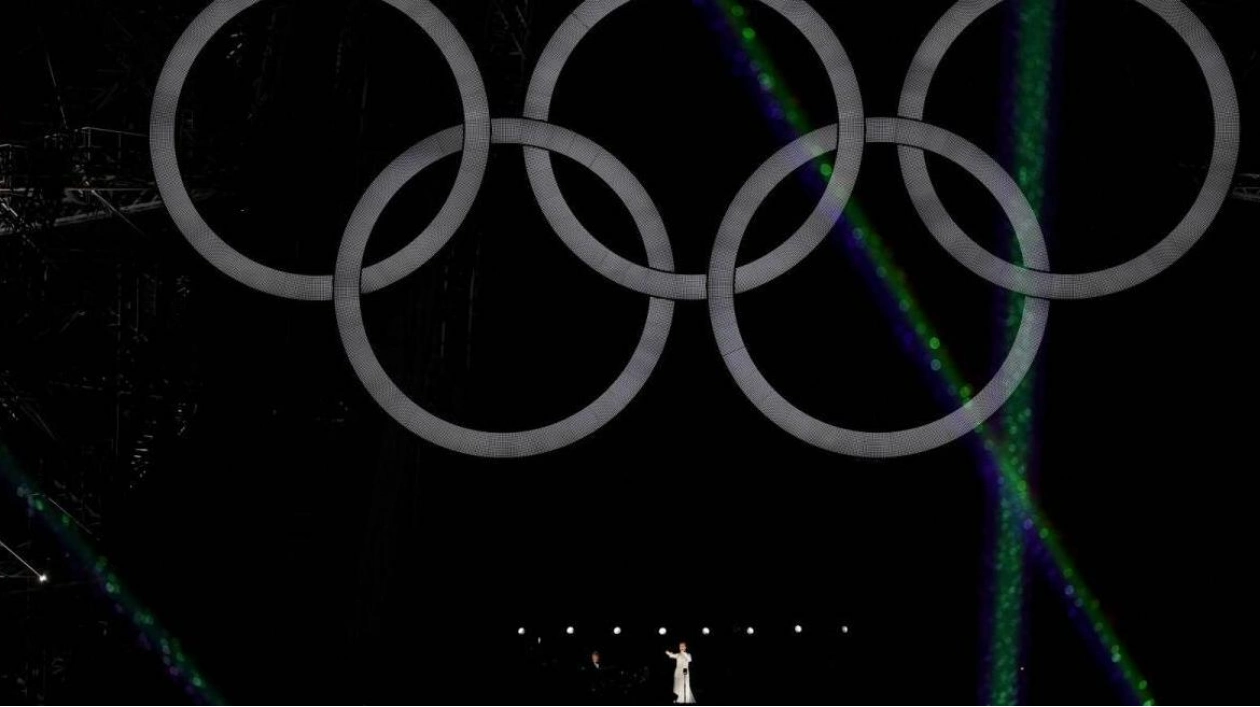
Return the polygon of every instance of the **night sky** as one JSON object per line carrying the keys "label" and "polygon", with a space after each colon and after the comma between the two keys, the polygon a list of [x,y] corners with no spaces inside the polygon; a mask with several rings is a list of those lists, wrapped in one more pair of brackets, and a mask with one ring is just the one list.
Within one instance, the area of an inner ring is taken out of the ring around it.
{"label": "night sky", "polygon": [[[810,447],[772,424],[744,397],[721,361],[704,302],[678,302],[664,355],[636,400],[598,432],[562,450],[522,460],[485,460],[448,452],[404,430],[367,393],[346,359],[331,303],[285,301],[246,288],[201,259],[162,209],[0,240],[1,438],[12,458],[0,484],[0,538],[52,578],[37,584],[8,555],[0,559],[0,695],[13,702],[181,702],[194,699],[93,570],[100,556],[226,702],[518,702],[548,699],[525,648],[574,664],[598,647],[626,667],[651,666],[656,693],[669,688],[658,625],[690,639],[712,701],[974,703],[984,698],[995,494],[976,435],[910,458],[862,461]],[[1034,374],[1031,483],[1036,500],[1115,633],[1161,703],[1248,701],[1255,628],[1251,443],[1257,204],[1230,198],[1200,243],[1168,270],[1134,289],[1094,300],[1054,302]],[[370,181],[403,149],[462,120],[455,83],[434,44],[399,12],[373,0],[266,0],[231,22],[198,59],[181,101],[180,166],[207,222],[244,255],[295,273],[331,273],[345,224]],[[471,215],[439,255],[401,283],[363,298],[367,330],[383,365],[401,389],[438,416],[469,427],[506,432],[554,423],[592,401],[623,369],[643,327],[648,299],[606,281],[563,246],[533,200],[520,147],[496,146]],[[1176,34],[1136,2],[1059,2],[1052,51],[1043,227],[1055,271],[1086,272],[1131,259],[1160,241],[1193,202],[1211,152],[1212,116],[1206,85]],[[664,218],[678,272],[706,272],[716,229],[738,188],[784,141],[718,28],[719,3],[638,0],[601,22],[581,44],[559,82],[550,120],[600,144],[639,178]],[[735,300],[746,345],[769,382],[798,407],[830,424],[876,431],[914,427],[946,414],[933,372],[905,349],[890,310],[840,228],[789,274]],[[0,144],[85,126],[147,133],[152,90],[170,47],[205,3],[198,0],[59,0],[0,8],[0,55],[8,69],[0,115]],[[916,217],[893,146],[867,148],[853,198],[887,245],[965,381],[983,386],[1004,357],[1006,295],[950,258]],[[1032,703],[1113,703],[1131,700],[1086,622],[1075,621],[1047,560],[1030,550],[1024,561],[1021,700]],[[1009,164],[1013,9],[1004,5],[986,14],[945,57],[925,117]],[[915,48],[952,2],[814,2],[854,62],[867,117],[892,116]],[[483,73],[494,117],[518,117],[535,60],[576,1],[533,1],[523,60],[509,54],[489,2],[434,0],[465,38]],[[1243,118],[1238,172],[1259,172],[1255,16],[1243,2],[1190,2],[1231,65]],[[813,128],[837,119],[822,65],[783,17],[751,1],[746,17]],[[557,178],[581,223],[621,256],[647,262],[626,207],[581,165],[556,157]],[[446,159],[413,180],[388,206],[367,249],[373,263],[410,241],[433,217],[449,192],[459,158]],[[930,172],[952,217],[982,245],[1000,252],[1010,235],[997,203],[959,167],[929,156]],[[752,222],[739,262],[770,252],[799,226],[820,195],[800,173],[772,193]],[[38,487],[84,522],[89,550],[75,551],[27,495]],[[125,174],[152,180],[144,139]],[[63,174],[54,150],[40,148],[38,172]],[[131,461],[138,439],[147,440],[145,467]]]}

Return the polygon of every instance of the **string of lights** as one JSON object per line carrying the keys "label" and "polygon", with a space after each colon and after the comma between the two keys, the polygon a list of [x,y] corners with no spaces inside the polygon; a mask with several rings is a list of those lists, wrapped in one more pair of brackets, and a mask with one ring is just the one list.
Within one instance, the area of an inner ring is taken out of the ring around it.
{"label": "string of lights", "polygon": [[[218,692],[210,685],[185,652],[179,640],[158,624],[152,612],[145,608],[124,585],[105,557],[97,553],[78,530],[74,521],[68,514],[48,503],[34,482],[22,473],[6,446],[0,442],[0,474],[26,503],[33,516],[39,518],[69,554],[85,568],[94,582],[112,604],[117,613],[128,618],[141,636],[141,642],[151,650],[160,653],[168,676],[181,685],[186,694],[202,703],[216,705],[225,703]],[[41,582],[47,577],[41,574]]]}
{"label": "string of lights", "polygon": [[[627,631],[620,625],[615,625],[610,629],[606,628],[589,631],[584,630],[580,632],[576,625],[571,624],[564,627],[563,635],[571,637],[581,634],[595,633],[602,636],[605,631],[615,636],[620,636]],[[739,624],[728,627],[728,632],[733,634],[751,636],[757,635],[757,626],[750,624]],[[807,632],[805,625],[798,623],[788,626],[781,626],[777,627],[784,633],[790,633],[799,635],[818,633],[818,629],[812,628]],[[531,629],[525,626],[521,626],[516,629],[517,636],[538,638],[545,634],[546,630]],[[654,633],[659,636],[666,636],[679,632],[664,625],[654,629],[644,629],[643,633]],[[842,635],[848,635],[851,631],[849,624],[840,624],[833,627],[820,629],[824,632],[834,631]],[[697,632],[703,636],[711,636],[715,631],[709,626],[701,626]],[[695,627],[687,627],[687,631],[691,631]]]}
{"label": "string of lights", "polygon": [[[1018,0],[1012,4],[1015,66],[1006,95],[1014,97],[1009,106],[1008,166],[1037,216],[1044,216],[1046,168],[1045,161],[1049,139],[1050,88],[1054,55],[1053,48],[1055,0]],[[1019,510],[1007,497],[997,497],[994,560],[995,584],[992,633],[987,664],[987,703],[997,705],[1017,705],[1020,701],[1020,670],[1025,629],[1025,543]],[[1030,369],[1001,413],[1007,444],[1002,448],[1003,466],[1027,483],[1033,456],[1035,367]],[[1024,297],[1005,292],[1005,347],[1012,345],[1017,335]],[[1019,248],[1013,244],[1007,254],[1013,261],[1020,262]]]}

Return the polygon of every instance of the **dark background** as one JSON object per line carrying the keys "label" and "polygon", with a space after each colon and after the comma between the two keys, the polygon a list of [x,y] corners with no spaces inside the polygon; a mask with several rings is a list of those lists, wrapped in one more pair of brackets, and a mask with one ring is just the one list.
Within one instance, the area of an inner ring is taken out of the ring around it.
{"label": "dark background", "polygon": [[[522,702],[553,696],[522,653],[532,645],[575,664],[594,646],[620,665],[653,667],[652,689],[669,698],[658,625],[692,639],[704,701],[976,702],[979,689],[992,498],[972,439],[908,459],[863,462],[809,448],[762,418],[732,382],[715,350],[704,304],[680,302],[664,358],[636,401],[602,430],[569,448],[533,459],[488,461],[447,453],[403,431],[365,393],[344,357],[330,304],[281,301],[246,289],[203,262],[160,210],[3,238],[3,439],[23,472],[84,520],[93,544],[229,702]],[[1201,243],[1153,282],[1097,301],[1055,303],[1037,369],[1036,496],[1158,699],[1167,703],[1252,701],[1255,629],[1250,434],[1255,396],[1253,262],[1259,204],[1230,199]],[[453,79],[424,33],[382,2],[267,0],[232,22],[201,57],[184,92],[181,161],[190,186],[210,190],[200,210],[232,246],[276,268],[330,273],[342,228],[367,184],[399,151],[461,119]],[[501,431],[547,424],[585,405],[617,375],[639,336],[646,299],[605,282],[566,250],[533,203],[518,147],[496,147],[473,216],[439,256],[401,284],[364,299],[369,331],[386,370],[424,406],[454,422]],[[1134,2],[1060,3],[1046,232],[1056,270],[1093,270],[1136,256],[1169,231],[1193,199],[1209,157],[1211,118],[1205,85],[1177,36]],[[779,144],[747,79],[736,74],[705,9],[691,3],[639,0],[607,19],[581,44],[560,83],[550,119],[601,144],[636,173],[662,210],[680,272],[705,271],[715,229],[737,188]],[[739,299],[740,325],[763,372],[797,406],[832,423],[877,430],[917,426],[944,413],[922,368],[907,356],[838,234],[785,277]],[[84,126],[146,132],[151,90],[168,50],[203,2],[63,0],[0,7],[0,54],[6,66],[0,141],[27,141]],[[187,700],[90,577],[11,488],[0,487],[0,537],[53,576],[48,586],[8,577],[0,585],[0,698],[20,702]],[[999,365],[1003,294],[949,259],[915,218],[888,145],[868,149],[855,196],[893,251],[965,377],[978,388]],[[1029,561],[1024,694],[1028,702],[1114,702],[1126,700],[1036,561]],[[1009,118],[1001,108],[1012,10],[989,12],[947,56],[928,103],[927,118],[1001,156]],[[894,115],[904,72],[919,42],[950,2],[815,3],[854,60],[868,116]],[[496,116],[517,116],[532,63],[575,2],[532,2],[523,59],[512,55],[493,2],[438,0],[479,59]],[[1244,118],[1240,172],[1260,171],[1255,145],[1257,18],[1246,2],[1190,2],[1222,46],[1238,85]],[[821,65],[783,19],[757,6],[749,18],[815,126],[835,120]],[[557,159],[560,180],[583,223],[623,255],[645,261],[631,221],[610,191],[578,166]],[[444,200],[458,160],[444,160],[396,197],[368,248],[373,262],[411,238]],[[960,170],[933,158],[933,174],[954,217],[988,246],[1002,238],[997,204]],[[768,251],[801,222],[817,196],[791,179],[766,202],[745,242],[741,263]],[[40,149],[32,175],[58,175],[57,150]],[[147,176],[143,141],[132,174]]]}

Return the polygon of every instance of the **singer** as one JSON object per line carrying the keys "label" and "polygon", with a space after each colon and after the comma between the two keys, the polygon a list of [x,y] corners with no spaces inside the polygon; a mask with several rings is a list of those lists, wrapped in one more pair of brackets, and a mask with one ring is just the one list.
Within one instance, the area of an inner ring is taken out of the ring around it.
{"label": "singer", "polygon": [[666,650],[666,655],[675,660],[674,684],[675,704],[695,704],[696,702],[691,688],[689,667],[693,657],[687,651],[687,642],[679,642],[677,653]]}

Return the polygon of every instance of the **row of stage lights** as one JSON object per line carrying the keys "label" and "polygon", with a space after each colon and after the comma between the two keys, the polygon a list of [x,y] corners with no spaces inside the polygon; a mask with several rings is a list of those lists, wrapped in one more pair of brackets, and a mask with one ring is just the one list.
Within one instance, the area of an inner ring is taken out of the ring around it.
{"label": "row of stage lights", "polygon": [[[574,626],[567,626],[564,631],[566,635],[574,636],[576,632]],[[804,631],[803,625],[797,624],[792,628],[795,634],[802,634]],[[614,626],[610,632],[614,635],[621,635],[623,629],[619,626]],[[742,631],[747,635],[755,635],[755,627],[749,626]],[[666,627],[660,627],[657,632],[661,637],[667,635],[668,631]],[[707,636],[711,634],[711,629],[704,626],[701,630],[701,634]],[[525,627],[520,627],[517,631],[518,635],[525,636],[528,632]],[[840,628],[840,632],[844,634],[849,633],[849,627],[843,624]]]}

